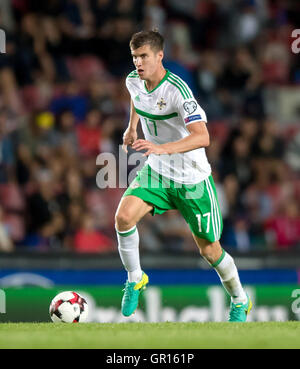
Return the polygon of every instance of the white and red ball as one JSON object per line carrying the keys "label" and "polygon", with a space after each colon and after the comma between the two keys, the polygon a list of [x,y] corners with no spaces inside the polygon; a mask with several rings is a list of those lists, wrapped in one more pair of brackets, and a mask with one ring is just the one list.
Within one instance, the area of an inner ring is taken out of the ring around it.
{"label": "white and red ball", "polygon": [[87,321],[88,313],[88,306],[86,300],[81,296],[77,293],[72,291],[67,291],[60,293],[54,297],[50,305],[49,311],[52,321],[56,323],[60,322],[69,323],[81,323]]}

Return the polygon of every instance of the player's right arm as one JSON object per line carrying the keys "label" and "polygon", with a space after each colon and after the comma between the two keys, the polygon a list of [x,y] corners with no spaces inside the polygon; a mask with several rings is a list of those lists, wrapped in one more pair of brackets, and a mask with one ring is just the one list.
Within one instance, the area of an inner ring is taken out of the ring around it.
{"label": "player's right arm", "polygon": [[125,152],[127,153],[127,146],[129,145],[131,146],[137,139],[137,126],[139,121],[139,117],[135,110],[134,105],[132,100],[131,99],[130,108],[130,117],[128,126],[123,135],[123,143],[122,147]]}

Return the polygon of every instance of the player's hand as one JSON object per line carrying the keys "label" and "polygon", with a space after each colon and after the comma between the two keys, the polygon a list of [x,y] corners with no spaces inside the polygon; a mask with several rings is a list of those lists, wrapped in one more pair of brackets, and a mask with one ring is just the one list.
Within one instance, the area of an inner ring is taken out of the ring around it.
{"label": "player's hand", "polygon": [[146,140],[140,139],[138,140],[136,140],[132,146],[132,148],[136,150],[136,151],[147,150],[143,155],[144,156],[148,156],[151,154],[155,154],[159,155],[163,154],[167,154],[167,152],[163,145],[158,145]]}
{"label": "player's hand", "polygon": [[122,148],[126,153],[128,152],[127,147],[128,145],[132,146],[132,145],[137,139],[137,133],[135,129],[131,129],[129,126],[124,133],[123,136],[123,143]]}

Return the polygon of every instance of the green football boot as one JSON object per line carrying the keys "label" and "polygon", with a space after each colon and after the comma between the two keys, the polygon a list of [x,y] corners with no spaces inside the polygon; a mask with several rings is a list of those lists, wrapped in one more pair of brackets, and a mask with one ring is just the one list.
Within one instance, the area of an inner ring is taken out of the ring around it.
{"label": "green football boot", "polygon": [[252,303],[250,298],[247,294],[248,299],[246,304],[239,303],[235,304],[232,302],[231,301],[229,317],[228,321],[231,322],[246,322],[247,316],[250,311],[252,308]]}
{"label": "green football boot", "polygon": [[126,281],[123,298],[122,299],[121,310],[123,315],[127,317],[128,317],[134,313],[137,308],[139,299],[139,296],[142,290],[144,290],[149,281],[147,274],[143,272],[141,280],[138,283]]}

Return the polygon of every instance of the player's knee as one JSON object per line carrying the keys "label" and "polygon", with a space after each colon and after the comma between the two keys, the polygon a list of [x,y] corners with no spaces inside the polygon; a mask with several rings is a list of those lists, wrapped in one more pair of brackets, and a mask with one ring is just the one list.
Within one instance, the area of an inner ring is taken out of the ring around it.
{"label": "player's knee", "polygon": [[199,249],[201,256],[205,258],[209,263],[213,263],[214,261],[214,252],[210,249],[212,248],[206,247],[202,247],[204,248],[199,248]]}
{"label": "player's knee", "polygon": [[132,213],[131,215],[130,211],[120,210],[122,211],[118,211],[115,216],[115,220],[116,228],[120,231],[124,231],[131,228],[135,225],[133,220]]}
{"label": "player's knee", "polygon": [[205,241],[207,242],[198,243],[198,247],[201,255],[203,257],[210,263],[214,263],[216,259],[216,258],[222,251],[220,244],[218,241],[213,242]]}

